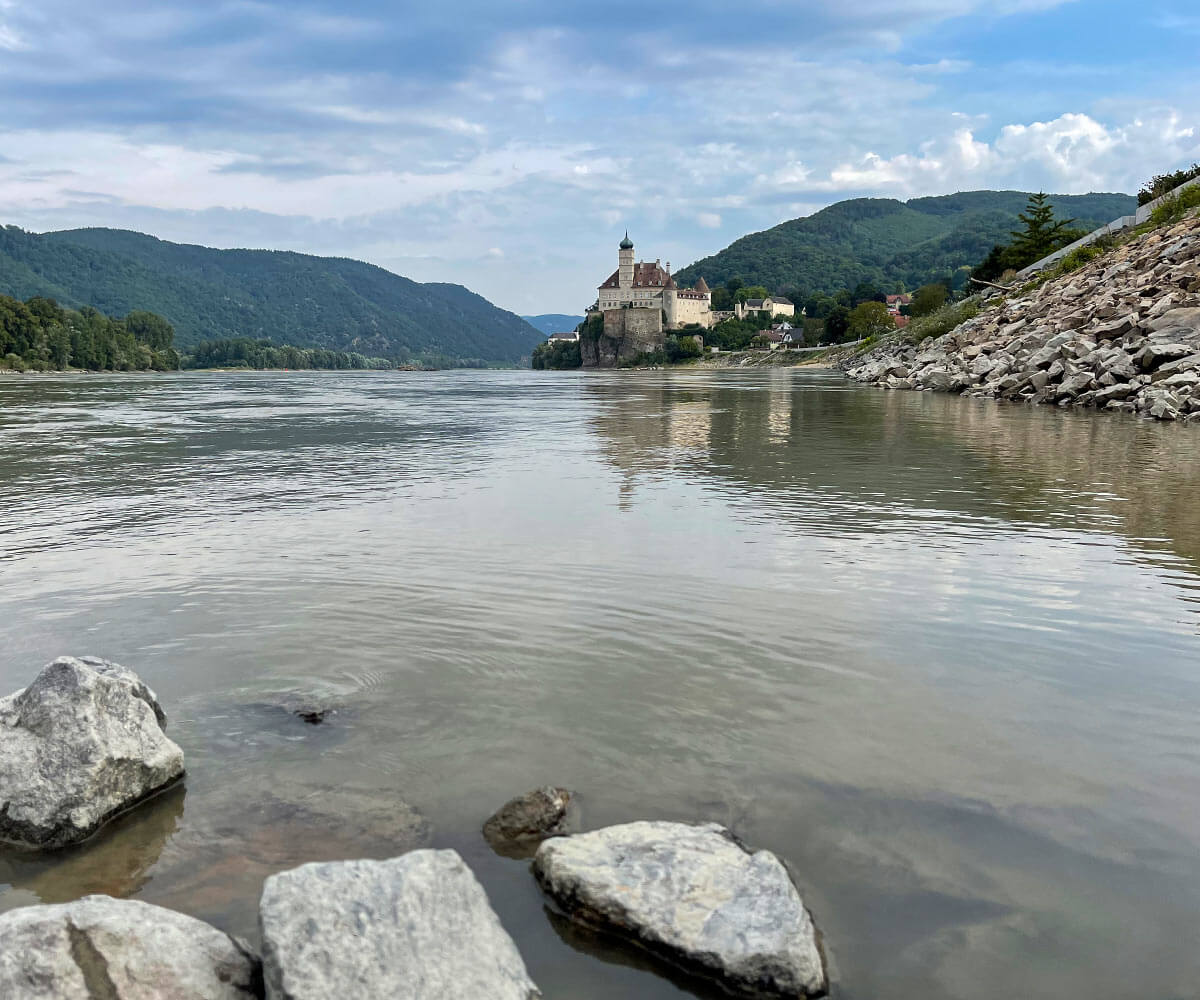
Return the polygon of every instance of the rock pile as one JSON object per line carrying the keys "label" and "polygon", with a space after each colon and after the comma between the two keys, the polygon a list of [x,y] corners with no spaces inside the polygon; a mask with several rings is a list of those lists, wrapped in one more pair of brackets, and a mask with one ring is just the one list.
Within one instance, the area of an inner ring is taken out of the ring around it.
{"label": "rock pile", "polygon": [[1162,420],[1200,421],[1200,218],[1190,218],[1173,227],[1152,231],[1093,261],[1081,270],[1050,281],[1026,295],[1009,298],[944,335],[919,345],[889,344],[850,361],[849,377],[888,388],[934,390],[1019,401],[1095,407],[1138,414]]}
{"label": "rock pile", "polygon": [[95,657],[62,657],[45,666],[28,688],[0,700],[0,841],[28,848],[51,849],[84,840],[111,818],[179,778],[184,770],[183,751],[164,735],[165,715],[155,695],[131,670]]}
{"label": "rock pile", "polygon": [[[8,1000],[150,1000],[161,996],[182,1000],[321,1000],[354,996],[422,1000],[450,997],[532,1000],[542,996],[477,878],[454,850],[415,849],[384,860],[319,861],[268,875],[256,910],[264,949],[261,960],[231,936],[199,920],[156,906],[95,895],[65,904],[29,906],[0,915],[0,996]],[[499,852],[521,857],[537,846],[533,870],[538,882],[571,921],[623,937],[691,974],[707,975],[734,996],[780,1000],[824,996],[829,988],[825,960],[814,924],[786,868],[770,851],[749,852],[718,824],[636,822],[577,834],[576,795],[564,788],[545,786],[506,803],[484,826],[485,835]],[[177,779],[183,773],[183,752],[164,735],[165,716],[155,695],[131,670],[98,658],[63,657],[46,666],[28,688],[0,700],[0,840],[26,847],[57,847],[85,839],[109,818]],[[427,842],[429,824],[404,803],[381,803],[377,813],[393,850]],[[310,835],[320,813],[296,804],[297,839]],[[310,789],[328,810],[346,802],[351,790]]]}

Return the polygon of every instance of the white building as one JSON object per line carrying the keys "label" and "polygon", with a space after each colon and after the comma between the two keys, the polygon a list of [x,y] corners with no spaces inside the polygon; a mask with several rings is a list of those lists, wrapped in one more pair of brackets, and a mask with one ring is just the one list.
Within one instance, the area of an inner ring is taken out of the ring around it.
{"label": "white building", "polygon": [[795,305],[786,298],[769,296],[764,299],[749,299],[742,303],[736,303],[734,313],[738,319],[744,319],[749,313],[760,312],[767,312],[772,316],[795,316]]}
{"label": "white building", "polygon": [[714,322],[711,307],[711,292],[702,277],[691,290],[679,288],[670,274],[669,264],[664,268],[658,259],[654,263],[634,261],[634,246],[627,233],[619,247],[619,267],[598,289],[598,298],[594,308],[602,312],[618,309],[659,309],[664,317],[664,328],[673,330],[694,324],[710,329]]}

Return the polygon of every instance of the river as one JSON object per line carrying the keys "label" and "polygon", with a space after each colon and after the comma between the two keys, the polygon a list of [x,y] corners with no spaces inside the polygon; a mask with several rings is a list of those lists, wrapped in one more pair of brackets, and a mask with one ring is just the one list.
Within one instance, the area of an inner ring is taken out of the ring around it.
{"label": "river", "polygon": [[[0,378],[0,691],[17,690],[55,655],[95,653],[135,668],[158,692],[188,763],[187,784],[122,818],[85,846],[48,859],[0,853],[0,909],[101,891],[168,905],[254,939],[256,898],[264,875],[311,859],[389,854],[388,834],[364,815],[401,798],[429,819],[434,846],[456,847],[476,872],[548,999],[692,997],[691,987],[618,946],[577,933],[547,912],[525,862],[496,855],[478,830],[505,799],[547,782],[579,790],[586,827],[640,818],[715,820],[787,860],[826,940],[835,997],[857,1000],[1195,998],[1200,972],[1200,429],[925,393],[888,393],[815,370],[617,373],[211,373]],[[297,696],[323,697],[338,710],[316,727],[277,707]]]}

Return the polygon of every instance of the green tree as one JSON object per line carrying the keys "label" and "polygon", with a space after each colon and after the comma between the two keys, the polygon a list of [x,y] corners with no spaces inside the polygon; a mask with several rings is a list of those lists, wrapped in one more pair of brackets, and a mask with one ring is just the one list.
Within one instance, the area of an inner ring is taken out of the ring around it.
{"label": "green tree", "polygon": [[155,351],[162,351],[172,346],[174,338],[174,329],[168,321],[159,315],[144,311],[132,311],[125,317],[125,327],[136,340]]}
{"label": "green tree", "polygon": [[844,339],[849,327],[850,310],[844,305],[839,304],[833,308],[824,321],[825,327],[825,339],[832,344]]}
{"label": "green tree", "polygon": [[1193,178],[1200,177],[1200,163],[1194,163],[1191,167],[1168,173],[1156,175],[1141,188],[1138,193],[1138,206],[1144,205],[1160,197],[1169,193],[1180,185]]}
{"label": "green tree", "polygon": [[768,290],[763,286],[742,286],[737,289],[735,293],[735,298],[737,302],[744,303],[750,299],[765,299],[769,294]]}
{"label": "green tree", "polygon": [[531,366],[536,370],[548,369],[552,370],[575,369],[582,366],[580,342],[574,341],[551,340],[543,343],[534,348],[531,357]]}
{"label": "green tree", "polygon": [[665,351],[667,359],[672,362],[699,357],[703,354],[703,348],[695,336],[672,336],[667,337],[665,343]]}
{"label": "green tree", "polygon": [[879,335],[895,328],[895,321],[883,303],[872,301],[861,302],[850,312],[848,320],[848,332],[852,340]]}
{"label": "green tree", "polygon": [[733,308],[733,300],[732,295],[726,287],[719,286],[711,290],[711,309],[714,311],[727,311]]}
{"label": "green tree", "polygon": [[909,310],[909,315],[916,317],[927,315],[934,312],[945,304],[947,297],[947,289],[945,285],[938,283],[922,286],[913,295]]}
{"label": "green tree", "polygon": [[859,283],[855,288],[851,294],[852,304],[856,306],[861,303],[870,301],[881,302],[886,302],[886,295],[877,288],[874,284],[865,281]]}
{"label": "green tree", "polygon": [[1011,231],[1012,241],[1010,245],[1015,255],[1032,263],[1050,254],[1070,240],[1063,240],[1074,219],[1056,220],[1053,207],[1048,201],[1046,193],[1040,192],[1030,196],[1026,209],[1017,216],[1023,225],[1021,229]]}

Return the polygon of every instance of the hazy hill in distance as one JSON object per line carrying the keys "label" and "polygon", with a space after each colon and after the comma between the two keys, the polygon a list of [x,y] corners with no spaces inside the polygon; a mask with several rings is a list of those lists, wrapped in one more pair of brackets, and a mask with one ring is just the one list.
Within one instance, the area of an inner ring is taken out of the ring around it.
{"label": "hazy hill in distance", "polygon": [[136,232],[98,228],[35,234],[10,226],[0,229],[0,292],[22,298],[43,294],[75,308],[88,304],[114,316],[140,308],[164,315],[176,328],[176,343],[184,349],[202,340],[238,337],[268,338],[278,343],[356,351],[371,356],[432,359],[475,359],[516,363],[545,338],[516,315],[499,308],[462,286],[442,283],[419,283],[361,261],[268,250],[222,250],[167,242]]}
{"label": "hazy hill in distance", "polygon": [[[908,200],[862,198],[840,202],[812,214],[739,239],[725,249],[676,272],[675,278],[686,287],[702,276],[711,287],[736,277],[745,283],[804,296],[817,292],[832,293],[866,280],[882,286],[901,280],[909,290],[943,277],[961,266],[978,264],[996,242],[1007,242],[1029,193],[1013,191],[977,191]],[[1051,195],[1057,217],[1075,217],[1078,227],[1090,230],[1135,210],[1136,198],[1123,194],[1091,194],[1070,196]]]}
{"label": "hazy hill in distance", "polygon": [[584,317],[564,314],[541,314],[534,316],[521,316],[524,320],[537,329],[547,335],[559,332],[566,332],[573,331],[582,321]]}

